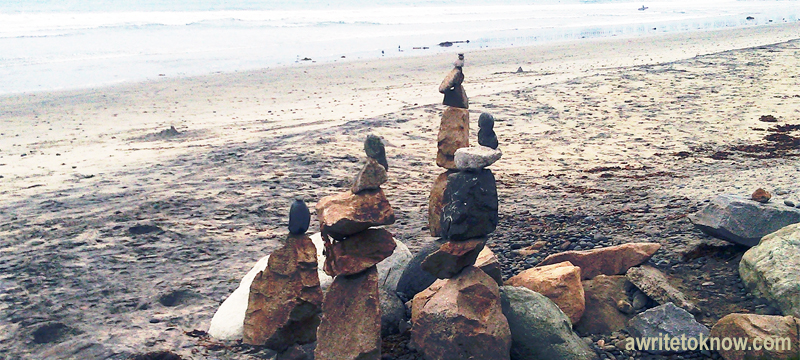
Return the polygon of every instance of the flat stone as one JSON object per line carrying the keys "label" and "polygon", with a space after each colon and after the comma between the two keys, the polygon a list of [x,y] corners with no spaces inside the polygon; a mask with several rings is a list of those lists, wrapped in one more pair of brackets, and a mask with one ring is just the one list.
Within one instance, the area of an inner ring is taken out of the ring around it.
{"label": "flat stone", "polygon": [[496,185],[494,176],[489,168],[474,172],[458,172],[448,176],[448,183],[443,195],[443,206],[441,221],[441,233],[444,238],[454,240],[461,240],[488,235],[495,230],[498,222],[498,203]]}
{"label": "flat stone", "polygon": [[320,224],[322,232],[327,233],[336,239],[342,239],[346,236],[360,232],[374,226],[387,225],[394,223],[395,215],[389,203],[382,190],[365,190],[356,195],[349,191],[325,197],[319,200],[316,206],[316,211]]}
{"label": "flat stone", "polygon": [[651,266],[643,265],[644,266],[634,267],[628,270],[626,275],[629,281],[649,297],[660,304],[673,303],[677,306],[693,314],[700,314],[700,309],[692,302],[679,290],[671,285],[666,276],[659,270]]}
{"label": "flat stone", "polygon": [[364,146],[365,152],[368,157],[374,159],[380,164],[388,171],[388,163],[386,157],[385,151],[385,147],[381,138],[375,135],[368,135],[365,141]]}
{"label": "flat stone", "polygon": [[490,250],[488,246],[484,246],[480,252],[475,262],[474,266],[482,270],[483,271],[498,283],[499,287],[503,285],[501,264],[495,254]]}
{"label": "flat stone", "polygon": [[627,314],[620,312],[616,304],[621,301],[627,301],[627,296],[625,290],[626,277],[619,275],[613,276],[599,275],[590,280],[584,280],[582,283],[585,296],[585,310],[579,322],[575,324],[575,330],[583,335],[594,334],[609,334],[624,329],[631,316]]}
{"label": "flat stone", "polygon": [[478,146],[474,147],[468,147],[457,149],[454,156],[454,161],[458,170],[480,170],[493,164],[502,157],[502,152],[499,150],[484,146]]}
{"label": "flat stone", "polygon": [[[718,321],[710,330],[710,337],[737,339],[749,339],[750,345],[748,349],[738,349],[732,348],[725,350],[720,347],[718,351],[725,360],[772,359],[778,360],[783,359],[797,359],[800,352],[800,336],[797,331],[800,327],[800,320],[791,316],[776,316],[749,314],[734,314],[727,315]],[[758,350],[754,348],[752,341],[759,339]],[[764,349],[765,344],[769,346],[770,350]]]}
{"label": "flat stone", "polygon": [[581,282],[580,268],[577,267],[568,262],[564,262],[545,266],[530,268],[505,281],[505,285],[524,287],[541,294],[553,301],[567,316],[570,320],[572,324],[577,323],[583,315],[585,308],[585,296],[583,286]]}
{"label": "flat stone", "polygon": [[303,201],[298,199],[293,202],[290,208],[289,217],[289,225],[288,227],[291,234],[304,234],[308,230],[310,222],[310,214],[309,210],[307,206]]}
{"label": "flat stone", "polygon": [[384,229],[368,229],[339,241],[335,241],[330,248],[331,251],[325,259],[324,271],[330,276],[345,275],[351,275],[359,273],[366,270],[379,263],[393,254],[396,246],[395,242],[390,232]]}
{"label": "flat stone", "polygon": [[745,286],[754,294],[768,299],[771,304],[781,310],[784,315],[789,315],[800,318],[800,267],[800,224],[790,225],[764,237],[758,245],[751,248],[743,255],[739,265],[739,274]]}
{"label": "flat stone", "polygon": [[449,169],[455,169],[454,156],[457,149],[469,146],[469,113],[466,109],[451,107],[444,109],[437,138],[437,165]]}
{"label": "flat stone", "polygon": [[554,254],[549,256],[536,266],[540,266],[558,263],[568,261],[581,268],[581,273],[584,280],[593,278],[598,275],[620,275],[625,274],[628,269],[646,262],[650,259],[657,250],[661,248],[661,245],[656,243],[629,243],[620,245],[596,249],[581,251],[568,251]]}
{"label": "flat stone", "polygon": [[448,241],[441,245],[441,247],[425,258],[421,264],[422,269],[441,279],[450,278],[456,275],[464,268],[474,264],[481,250],[483,249],[487,240],[486,236],[462,241]]}
{"label": "flat stone", "polygon": [[708,234],[731,242],[748,246],[756,246],[762,237],[791,224],[800,223],[800,209],[792,208],[771,203],[761,204],[740,196],[730,195],[718,195],[712,199],[710,203],[699,212],[689,216],[691,222],[702,231]]}
{"label": "flat stone", "polygon": [[414,297],[412,316],[413,325],[411,335],[411,345],[427,359],[448,360],[478,359],[489,360],[510,360],[511,338],[508,322],[502,312],[499,289],[495,281],[477,268],[469,266],[454,278],[440,281],[437,291],[421,292]]}
{"label": "flat stone", "polygon": [[674,340],[667,342],[661,341],[660,346],[644,351],[653,354],[662,354],[679,353],[684,351],[681,347],[680,341],[681,337],[698,339],[701,337],[708,338],[710,332],[707,327],[697,322],[693,315],[671,303],[667,303],[656,307],[652,308],[633,317],[629,322],[628,327],[628,331],[632,338],[663,338],[667,336],[671,339],[675,339],[679,340],[676,345]]}
{"label": "flat stone", "polygon": [[352,193],[357,194],[362,191],[367,190],[374,190],[379,189],[381,185],[387,181],[387,173],[385,168],[376,160],[371,158],[367,158],[364,167],[360,170],[355,179],[351,188]]}
{"label": "flat stone", "polygon": [[572,330],[572,325],[569,318],[549,299],[543,295],[523,287],[501,286],[500,290],[503,312],[508,321],[512,336],[511,359],[582,360],[593,360],[598,359],[597,354],[579,337]]}
{"label": "flat stone", "polygon": [[323,304],[321,321],[317,331],[317,346],[314,353],[315,360],[338,360],[342,359],[377,360],[381,358],[381,327],[380,304],[377,269],[373,267],[357,275],[345,276],[337,276],[326,293]]}
{"label": "flat stone", "polygon": [[243,323],[243,342],[253,345],[263,345],[278,352],[283,351],[293,344],[303,344],[313,342],[316,338],[316,329],[319,322],[319,314],[323,296],[317,275],[316,249],[311,239],[303,235],[290,235],[286,240],[283,247],[273,252],[266,269],[255,276],[251,284],[248,304]]}

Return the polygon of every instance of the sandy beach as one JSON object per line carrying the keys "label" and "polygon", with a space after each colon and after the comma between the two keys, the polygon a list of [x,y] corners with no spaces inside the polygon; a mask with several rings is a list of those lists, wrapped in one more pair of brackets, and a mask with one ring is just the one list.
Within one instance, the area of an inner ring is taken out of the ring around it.
{"label": "sandy beach", "polygon": [[[369,133],[384,137],[390,169],[385,191],[399,220],[388,229],[414,252],[427,238],[427,199],[433,179],[442,171],[435,166],[436,136],[443,107],[437,87],[455,59],[450,55],[312,64],[188,78],[163,77],[156,81],[96,89],[0,96],[0,358],[125,358],[131,354],[167,349],[187,358],[259,359],[265,353],[227,344],[213,346],[184,332],[206,330],[215,310],[257,260],[272,251],[285,233],[290,200],[301,195],[312,209],[317,199],[348,188],[363,156],[363,140]],[[707,312],[703,322],[711,324],[731,311],[756,311],[757,301],[738,290],[736,268],[743,249],[710,241],[684,217],[718,192],[748,195],[761,186],[776,195],[772,201],[799,200],[796,143],[787,149],[765,139],[778,125],[799,124],[800,23],[792,23],[727,30],[673,34],[644,38],[606,38],[466,53],[465,88],[470,97],[471,139],[476,139],[478,114],[493,113],[503,158],[492,167],[498,182],[501,221],[489,245],[500,256],[507,277],[536,264],[509,251],[511,245],[527,246],[542,239],[554,245],[535,260],[554,252],[573,235],[600,235],[610,244],[651,240],[665,246],[651,262],[672,276]],[[714,243],[718,250],[697,265],[686,260],[685,251],[698,241]],[[762,115],[774,115],[776,124],[759,121]],[[698,286],[716,275],[715,287]]]}

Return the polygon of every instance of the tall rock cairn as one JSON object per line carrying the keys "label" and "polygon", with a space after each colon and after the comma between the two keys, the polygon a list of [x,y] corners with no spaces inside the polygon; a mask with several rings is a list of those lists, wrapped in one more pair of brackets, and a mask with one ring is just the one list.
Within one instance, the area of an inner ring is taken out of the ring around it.
{"label": "tall rock cairn", "polygon": [[422,268],[440,279],[413,298],[411,344],[429,359],[509,359],[511,340],[508,322],[502,313],[498,283],[474,265],[490,234],[495,230],[498,222],[498,200],[494,175],[487,167],[500,159],[502,153],[497,149],[497,139],[493,130],[494,119],[488,114],[482,114],[479,123],[479,146],[469,147],[469,127],[468,100],[461,84],[464,78],[462,70],[464,57],[460,54],[453,70],[446,76],[439,89],[445,95],[443,103],[447,106],[442,117],[438,141],[437,165],[447,170],[435,179],[429,201],[429,227],[432,236],[442,238],[443,244],[421,263]]}
{"label": "tall rock cairn", "polygon": [[243,341],[248,344],[265,346],[281,353],[292,345],[310,343],[316,340],[316,334],[323,297],[317,272],[317,250],[311,239],[305,234],[309,226],[310,214],[306,204],[301,200],[297,200],[291,205],[289,217],[289,234],[281,247],[270,255],[266,269],[258,273],[251,284],[248,305],[244,318]]}
{"label": "tall rock cairn", "polygon": [[396,246],[392,236],[389,232],[376,226],[393,224],[395,220],[394,212],[380,187],[387,179],[388,164],[386,160],[384,145],[379,137],[371,135],[365,140],[365,150],[367,157],[361,170],[356,176],[350,191],[322,198],[317,204],[316,209],[325,246],[325,258],[324,271],[334,278],[324,297],[321,322],[317,330],[317,344],[314,355],[316,360],[380,360],[381,320],[377,264],[392,254]]}

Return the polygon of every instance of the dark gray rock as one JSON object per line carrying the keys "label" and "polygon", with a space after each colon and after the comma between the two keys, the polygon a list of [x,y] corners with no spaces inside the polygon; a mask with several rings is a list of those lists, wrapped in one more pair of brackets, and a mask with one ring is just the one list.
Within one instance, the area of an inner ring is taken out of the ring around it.
{"label": "dark gray rock", "polygon": [[444,206],[441,221],[441,231],[444,238],[454,240],[460,240],[478,237],[492,233],[496,228],[498,221],[498,200],[495,179],[490,169],[484,169],[476,172],[460,172],[449,175],[447,187],[444,192],[443,199]]}
{"label": "dark gray rock", "polygon": [[676,338],[680,339],[682,337],[699,339],[701,335],[705,338],[709,337],[710,330],[705,326],[697,322],[692,314],[683,309],[676,306],[672,303],[667,303],[641,313],[630,320],[628,324],[628,331],[632,338],[663,338],[668,335],[668,341],[662,341],[657,345],[661,345],[644,351],[655,354],[665,354],[683,352],[679,345],[675,347],[671,339]]}
{"label": "dark gray rock", "polygon": [[440,248],[445,241],[431,238],[420,249],[407,264],[397,284],[396,290],[402,301],[406,301],[411,299],[419,292],[427,288],[437,280],[435,276],[422,269],[421,264],[428,256]]}
{"label": "dark gray rock", "polygon": [[482,113],[479,118],[478,124],[479,128],[478,135],[478,143],[483,146],[489,147],[493,149],[497,149],[498,145],[498,141],[495,133],[493,130],[494,123],[494,119],[492,115],[487,113]]}
{"label": "dark gray rock", "polygon": [[760,203],[753,201],[748,198],[734,195],[718,195],[712,199],[706,207],[697,213],[689,216],[691,222],[702,231],[708,234],[731,242],[748,246],[754,246],[758,244],[762,237],[791,224],[800,223],[800,210],[771,203]]}
{"label": "dark gray rock", "polygon": [[511,359],[517,360],[530,359],[569,360],[592,360],[598,358],[597,354],[578,335],[573,332],[569,318],[547,297],[523,287],[501,286],[500,290],[503,313],[508,321],[512,336]]}
{"label": "dark gray rock", "polygon": [[459,84],[452,88],[444,90],[444,95],[443,104],[448,106],[466,109],[468,109],[469,104],[467,95],[463,86]]}
{"label": "dark gray rock", "polygon": [[394,292],[390,292],[383,288],[379,289],[381,317],[381,336],[383,337],[399,333],[400,331],[399,327],[400,323],[406,321],[406,310],[405,305]]}
{"label": "dark gray rock", "polygon": [[364,148],[367,156],[376,160],[380,164],[388,171],[388,163],[386,158],[385,149],[384,145],[380,137],[373,135],[368,135],[366,141],[365,139]]}
{"label": "dark gray rock", "polygon": [[308,230],[310,222],[310,213],[308,208],[302,199],[297,199],[291,204],[289,215],[289,225],[288,227],[291,234],[304,234]]}

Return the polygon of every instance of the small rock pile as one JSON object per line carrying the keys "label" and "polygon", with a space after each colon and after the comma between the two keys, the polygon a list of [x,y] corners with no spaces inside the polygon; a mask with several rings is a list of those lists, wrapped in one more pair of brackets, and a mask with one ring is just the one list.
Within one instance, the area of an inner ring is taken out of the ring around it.
{"label": "small rock pile", "polygon": [[320,224],[320,231],[325,244],[325,259],[324,271],[334,279],[324,296],[321,321],[316,333],[317,341],[314,358],[318,360],[335,359],[381,359],[381,316],[377,264],[392,254],[396,246],[394,239],[387,230],[373,227],[395,223],[394,212],[380,187],[387,179],[388,164],[386,160],[384,145],[379,137],[370,135],[365,142],[366,160],[362,169],[357,175],[350,191],[322,198],[317,204],[316,209]]}

